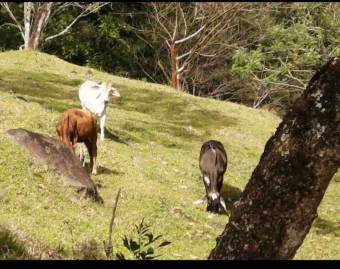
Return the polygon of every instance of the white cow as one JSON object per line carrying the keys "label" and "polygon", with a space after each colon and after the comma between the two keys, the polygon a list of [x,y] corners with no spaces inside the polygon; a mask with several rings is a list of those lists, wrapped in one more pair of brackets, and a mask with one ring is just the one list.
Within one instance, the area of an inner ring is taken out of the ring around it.
{"label": "white cow", "polygon": [[91,112],[97,116],[100,120],[100,129],[101,133],[100,136],[101,140],[104,140],[104,128],[106,116],[106,109],[109,99],[110,94],[115,97],[120,97],[120,94],[117,89],[113,88],[111,83],[98,83],[93,81],[87,80],[80,86],[79,91],[79,97],[81,104],[82,108]]}

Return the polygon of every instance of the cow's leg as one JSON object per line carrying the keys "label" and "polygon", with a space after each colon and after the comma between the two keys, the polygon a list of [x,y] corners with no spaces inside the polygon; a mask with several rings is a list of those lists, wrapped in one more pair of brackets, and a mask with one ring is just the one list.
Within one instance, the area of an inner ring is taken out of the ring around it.
{"label": "cow's leg", "polygon": [[93,162],[93,165],[92,174],[96,175],[97,173],[97,162],[96,164],[97,158],[97,147],[96,142],[93,142],[92,145]]}
{"label": "cow's leg", "polygon": [[97,167],[96,163],[97,153],[97,147],[95,142],[91,141],[92,142],[88,141],[85,143],[89,153],[90,159],[90,169],[92,170],[92,174],[95,175],[97,174]]}
{"label": "cow's leg", "polygon": [[101,116],[100,119],[100,130],[101,132],[100,137],[103,142],[104,138],[104,128],[106,116],[105,114]]}
{"label": "cow's leg", "polygon": [[93,167],[92,151],[92,143],[90,141],[86,141],[84,142],[85,144],[89,154],[90,163],[89,165],[91,171]]}

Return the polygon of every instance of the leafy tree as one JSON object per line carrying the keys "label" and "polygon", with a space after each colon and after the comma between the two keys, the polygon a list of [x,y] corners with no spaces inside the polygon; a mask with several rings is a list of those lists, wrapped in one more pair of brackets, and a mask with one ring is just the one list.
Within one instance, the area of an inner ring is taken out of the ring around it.
{"label": "leafy tree", "polygon": [[[6,12],[11,22],[7,22],[6,25],[16,28],[20,33],[25,44],[19,47],[21,48],[28,49],[37,49],[41,41],[47,41],[67,33],[69,30],[79,19],[99,10],[103,6],[109,4],[102,2],[103,3],[97,2],[86,4],[79,2],[25,2],[18,5],[17,3],[1,2],[0,5]],[[80,12],[68,22],[67,26],[61,31],[43,38],[43,34],[52,17],[68,8],[73,8],[80,9]]]}
{"label": "leafy tree", "polygon": [[[146,44],[136,36],[130,25],[136,20],[129,12],[136,13],[140,12],[140,4],[122,3],[115,3],[101,8],[98,12],[81,19],[77,24],[72,27],[67,35],[61,36],[58,40],[54,40],[44,43],[43,51],[53,54],[72,62],[81,65],[86,65],[119,75],[128,77],[139,78],[146,77],[140,67],[148,64],[147,59],[140,65],[141,59],[145,59],[145,50]],[[54,18],[51,22],[54,26],[54,32],[64,28],[70,18],[75,17],[74,10],[66,10]],[[139,23],[144,22],[139,19]]]}
{"label": "leafy tree", "polygon": [[274,6],[272,10],[266,15],[270,21],[265,26],[266,37],[254,46],[249,48],[239,47],[233,56],[233,62],[231,72],[248,83],[244,83],[244,89],[248,88],[256,90],[246,90],[247,97],[254,107],[257,107],[264,103],[277,103],[288,107],[303,91],[314,68],[330,57],[339,54],[340,34],[338,30],[340,26],[340,20],[331,20],[340,10],[340,5],[337,3],[293,3],[282,6]]}
{"label": "leafy tree", "polygon": [[6,23],[7,21],[6,16],[6,12],[4,9],[0,8],[0,37],[1,35],[0,42],[0,51],[10,49],[17,49],[21,41],[21,37],[19,32],[14,28]]}
{"label": "leafy tree", "polygon": [[[172,85],[194,95],[205,96],[242,103],[254,107],[269,105],[283,109],[288,108],[301,93],[313,71],[322,62],[333,56],[340,55],[340,22],[337,18],[340,11],[340,3],[155,3],[116,3],[106,4],[95,12],[86,11],[92,4],[69,2],[63,3],[55,2],[51,7],[51,12],[39,36],[39,49],[80,65],[86,65],[122,76]],[[17,48],[25,34],[23,4],[3,2],[0,11],[0,50]],[[47,3],[34,3],[35,8],[31,18],[37,16]],[[19,24],[16,24],[10,16],[6,4]],[[49,40],[48,36],[57,37]]]}

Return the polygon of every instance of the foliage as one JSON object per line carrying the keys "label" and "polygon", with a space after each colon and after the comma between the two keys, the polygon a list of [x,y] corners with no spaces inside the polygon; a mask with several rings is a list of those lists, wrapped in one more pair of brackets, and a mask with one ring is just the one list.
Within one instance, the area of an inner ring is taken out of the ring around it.
{"label": "foliage", "polygon": [[[178,48],[179,54],[194,51],[188,59],[182,58],[179,64],[187,63],[181,77],[183,90],[194,95],[205,96],[242,103],[250,106],[257,107],[268,104],[284,108],[288,107],[304,89],[314,69],[330,57],[340,55],[340,21],[338,17],[340,10],[340,3],[303,3],[157,3],[163,24],[171,32],[174,28],[175,18],[178,18],[179,26],[177,33],[178,38],[185,36],[185,28],[188,33],[195,32],[204,21],[224,12],[223,20],[212,21],[198,37],[181,44]],[[82,18],[66,34],[42,44],[41,50],[80,65],[87,65],[108,72],[127,77],[161,83],[169,85],[170,65],[169,52],[164,39],[167,35],[163,27],[155,22],[155,11],[152,7],[152,3],[127,3],[119,2],[105,6],[97,12]],[[0,8],[0,50],[16,49],[22,44],[20,34],[14,27],[4,24],[8,18],[4,10]],[[68,8],[52,17],[44,33],[47,37],[65,28],[77,14],[77,9]],[[15,12],[21,12],[22,4],[13,7]],[[217,31],[209,32],[217,22]]]}
{"label": "foliage", "polygon": [[[21,44],[22,37],[17,29],[7,23],[8,22],[6,13],[4,9],[0,7],[0,51],[2,51],[10,49],[18,49]],[[23,5],[21,5],[17,4],[16,8],[18,8]]]}
{"label": "foliage", "polygon": [[[124,245],[133,255],[135,259],[140,260],[151,260],[160,256],[155,254],[155,250],[158,248],[164,247],[172,243],[168,241],[164,241],[159,244],[155,246],[155,242],[160,239],[161,239],[162,235],[154,236],[150,229],[150,225],[145,223],[143,218],[140,224],[135,226],[135,238],[132,237],[128,238],[125,234],[122,240]],[[115,255],[119,259],[126,259],[123,253],[120,252]]]}
{"label": "foliage", "polygon": [[[114,9],[109,5],[104,7],[98,12],[80,20],[70,31],[67,35],[62,36],[57,40],[52,40],[44,44],[43,51],[54,54],[74,63],[82,65],[86,65],[120,75],[125,76],[140,77],[141,73],[137,65],[132,64],[138,54],[146,45],[135,36],[127,23],[132,19],[127,16],[117,16],[115,12],[123,13],[128,11],[128,7],[134,9],[134,6],[123,4],[125,3],[114,3]],[[72,9],[64,11],[54,18],[51,24],[55,28],[47,30],[60,31],[66,26],[68,22],[74,15]],[[135,5],[138,10],[138,4]]]}
{"label": "foliage", "polygon": [[[160,239],[161,239],[162,235],[154,236],[151,230],[151,226],[144,222],[144,217],[139,225],[134,225],[134,229],[136,240],[132,237],[128,238],[127,234],[121,239],[125,248],[133,254],[132,257],[138,260],[149,260],[154,259],[160,256],[155,254],[155,250],[159,248],[164,247],[172,243],[168,241],[164,241],[155,246],[155,242]],[[126,258],[122,252],[118,251],[114,254],[112,245],[109,251],[104,239],[104,249],[97,239],[91,238],[87,238],[79,243],[75,243],[74,233],[73,232],[75,228],[69,222],[68,220],[63,223],[66,224],[71,236],[72,246],[72,253],[73,259],[91,260],[104,259],[104,252],[107,259],[114,259],[125,260]],[[1,232],[0,234],[0,243],[1,241]],[[0,249],[0,258],[1,256],[1,247]]]}
{"label": "foliage", "polygon": [[270,18],[271,23],[267,24],[265,29],[266,37],[252,48],[247,49],[241,47],[235,51],[231,72],[238,76],[243,80],[252,81],[255,88],[264,90],[258,90],[253,97],[255,106],[265,103],[271,103],[276,101],[282,105],[289,106],[295,99],[305,88],[307,82],[313,72],[313,66],[318,66],[329,57],[337,54],[340,43],[340,36],[338,30],[340,26],[339,20],[329,20],[333,15],[340,11],[340,5],[336,4],[316,3],[292,3],[275,10],[275,8],[265,15]]}
{"label": "foliage", "polygon": [[237,50],[236,50],[234,55],[233,56],[233,63],[231,71],[236,74],[240,76],[241,79],[248,79],[251,75],[254,70],[260,70],[263,68],[262,61],[264,55],[262,54],[261,49],[259,46],[256,50],[249,51],[242,47]]}

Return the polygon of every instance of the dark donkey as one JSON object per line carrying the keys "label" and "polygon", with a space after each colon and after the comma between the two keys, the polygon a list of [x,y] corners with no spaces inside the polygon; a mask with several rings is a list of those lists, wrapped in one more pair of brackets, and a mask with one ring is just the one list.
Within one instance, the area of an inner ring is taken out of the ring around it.
{"label": "dark donkey", "polygon": [[214,140],[209,140],[202,145],[200,153],[199,161],[199,165],[203,178],[204,186],[205,184],[207,202],[207,206],[206,210],[209,212],[218,213],[219,205],[221,205],[227,213],[225,202],[220,195],[220,192],[222,187],[224,174],[227,168],[227,155],[225,150],[221,142]]}

